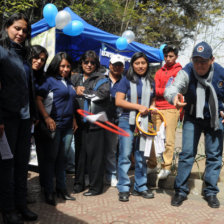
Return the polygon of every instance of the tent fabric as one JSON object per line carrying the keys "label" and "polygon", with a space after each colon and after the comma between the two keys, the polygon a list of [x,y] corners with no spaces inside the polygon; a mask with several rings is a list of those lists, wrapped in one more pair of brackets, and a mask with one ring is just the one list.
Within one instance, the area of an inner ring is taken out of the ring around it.
{"label": "tent fabric", "polygon": [[[76,14],[67,6],[64,10],[70,13],[72,20],[78,20],[82,22],[84,26],[84,31],[78,36],[73,37],[66,35],[60,30],[56,29],[56,52],[63,51],[70,52],[71,56],[77,60],[85,51],[89,50],[93,50],[99,54],[103,44],[109,47],[111,52],[120,54],[126,56],[130,57],[136,52],[142,52],[146,54],[150,62],[161,62],[162,60],[158,49],[151,47],[147,45],[136,42],[131,42],[124,51],[120,51],[116,49],[116,40],[120,37],[104,31],[93,26],[89,24],[84,20]],[[39,34],[50,29],[51,28],[47,23],[45,19],[42,19],[36,23],[32,24],[32,31],[31,36],[34,37]]]}

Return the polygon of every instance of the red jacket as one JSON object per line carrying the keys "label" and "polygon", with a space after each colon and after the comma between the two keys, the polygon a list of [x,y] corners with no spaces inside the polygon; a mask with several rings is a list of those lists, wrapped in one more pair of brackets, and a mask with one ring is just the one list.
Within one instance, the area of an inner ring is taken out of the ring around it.
{"label": "red jacket", "polygon": [[182,69],[182,66],[178,63],[177,63],[170,67],[167,67],[166,64],[156,72],[155,77],[155,81],[156,99],[156,107],[159,109],[172,109],[176,108],[176,107],[170,104],[165,100],[163,96],[165,89],[167,83],[171,76],[172,77],[176,77],[177,73]]}

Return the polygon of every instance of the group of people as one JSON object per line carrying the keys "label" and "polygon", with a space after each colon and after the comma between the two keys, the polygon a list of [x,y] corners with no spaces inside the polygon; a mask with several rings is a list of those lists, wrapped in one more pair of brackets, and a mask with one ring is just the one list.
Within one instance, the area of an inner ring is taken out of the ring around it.
{"label": "group of people", "polygon": [[[113,55],[110,59],[109,70],[101,68],[98,56],[94,51],[90,50],[81,55],[77,74],[73,74],[73,61],[67,52],[58,52],[50,63],[45,74],[44,67],[49,54],[44,47],[38,45],[30,46],[31,28],[29,21],[23,14],[18,13],[13,15],[5,21],[0,37],[0,138],[6,137],[9,148],[0,146],[0,207],[4,223],[21,224],[25,221],[34,221],[39,217],[27,207],[27,177],[31,138],[31,126],[35,126],[34,132],[39,170],[39,182],[44,194],[46,203],[56,206],[56,196],[66,200],[76,200],[67,192],[66,181],[66,165],[70,162],[75,165],[74,193],[84,192],[83,196],[94,196],[103,193],[104,179],[112,186],[116,186],[119,192],[118,199],[123,202],[129,201],[130,194],[148,199],[154,198],[153,192],[148,188],[147,173],[157,171],[156,149],[153,144],[149,158],[145,156],[147,138],[144,134],[135,135],[136,129],[136,114],[140,113],[142,126],[147,132],[149,120],[149,107],[155,129],[159,131],[162,119],[157,110],[162,113],[166,121],[166,138],[164,151],[161,156],[163,160],[158,178],[165,179],[170,174],[174,150],[175,138],[175,132],[179,117],[179,109],[183,107],[185,112],[183,126],[183,146],[179,159],[177,176],[175,182],[175,193],[170,204],[179,207],[186,198],[189,191],[187,183],[197,150],[198,143],[201,133],[205,133],[206,168],[204,178],[205,183],[204,196],[210,207],[215,208],[219,207],[219,202],[216,196],[219,190],[217,184],[222,162],[223,135],[222,128],[222,118],[224,91],[224,68],[215,63],[211,48],[206,42],[202,42],[195,46],[192,55],[192,61],[183,68],[176,61],[179,52],[176,47],[167,45],[163,50],[165,65],[157,71],[154,79],[150,71],[149,60],[145,54],[141,52],[134,53],[130,62],[128,71],[124,74],[125,60],[119,55]],[[106,112],[110,121],[129,133],[129,137],[119,136],[103,129],[93,123],[88,122],[86,118],[77,113],[77,108],[93,113]],[[131,154],[133,154],[135,167],[134,188],[130,193],[131,185],[128,173],[132,163]],[[75,142],[75,158],[70,158],[71,143],[74,136]],[[85,175],[89,177],[88,191],[86,191]]]}

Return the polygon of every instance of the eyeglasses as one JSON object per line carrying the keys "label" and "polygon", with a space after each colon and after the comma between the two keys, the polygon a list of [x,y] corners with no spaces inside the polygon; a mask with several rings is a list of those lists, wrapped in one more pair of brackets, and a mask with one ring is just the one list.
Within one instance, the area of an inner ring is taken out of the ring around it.
{"label": "eyeglasses", "polygon": [[95,65],[96,63],[93,61],[83,61],[84,64],[87,65],[90,63],[91,65]]}
{"label": "eyeglasses", "polygon": [[202,59],[196,58],[192,58],[192,62],[195,64],[200,64],[204,65],[208,63],[209,61],[209,59]]}

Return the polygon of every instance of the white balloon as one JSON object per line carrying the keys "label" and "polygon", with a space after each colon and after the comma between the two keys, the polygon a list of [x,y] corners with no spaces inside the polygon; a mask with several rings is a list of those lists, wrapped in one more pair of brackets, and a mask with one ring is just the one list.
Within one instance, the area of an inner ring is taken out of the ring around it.
{"label": "white balloon", "polygon": [[58,29],[63,29],[71,20],[71,16],[67,11],[63,10],[61,11],[59,11],[56,16],[55,21],[57,30]]}
{"label": "white balloon", "polygon": [[123,32],[122,37],[126,38],[129,44],[130,43],[133,41],[134,41],[135,37],[135,36],[134,32],[130,30],[127,30]]}

